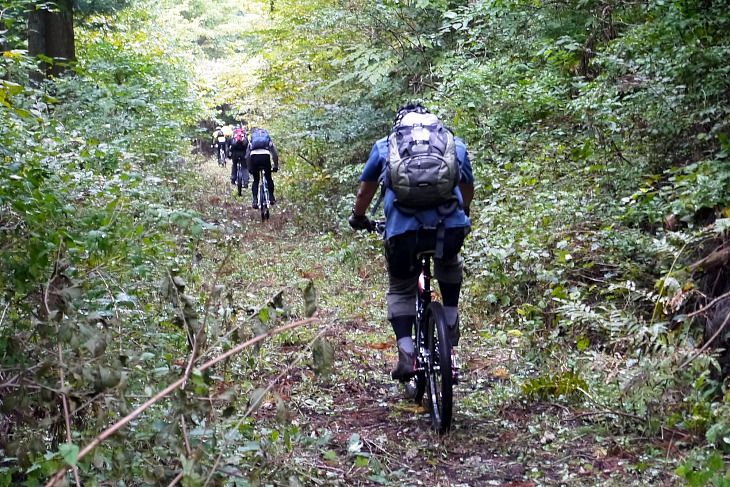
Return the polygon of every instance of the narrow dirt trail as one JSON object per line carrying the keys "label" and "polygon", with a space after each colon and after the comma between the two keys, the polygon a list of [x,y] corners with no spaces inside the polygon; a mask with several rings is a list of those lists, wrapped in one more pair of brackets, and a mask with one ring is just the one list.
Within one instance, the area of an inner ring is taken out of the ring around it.
{"label": "narrow dirt trail", "polygon": [[[288,453],[270,461],[301,473],[310,480],[307,485],[406,485],[457,486],[617,485],[678,485],[667,465],[648,465],[641,452],[649,440],[609,434],[614,417],[581,403],[526,401],[521,393],[520,380],[531,373],[523,357],[525,344],[517,331],[492,330],[467,311],[460,354],[465,371],[462,383],[456,387],[454,429],[442,438],[430,431],[427,411],[403,399],[402,390],[389,379],[389,371],[396,358],[390,330],[384,318],[385,270],[376,250],[371,256],[352,256],[345,240],[351,236],[321,235],[296,227],[296,211],[286,200],[286,193],[277,192],[280,203],[273,208],[271,222],[260,223],[257,211],[250,208],[250,192],[239,198],[228,180],[230,166],[223,170],[211,161],[200,168],[201,191],[198,210],[210,220],[226,226],[230,238],[237,240],[241,252],[236,252],[223,275],[227,286],[234,287],[234,300],[242,309],[310,278],[317,288],[319,326],[335,349],[333,373],[321,377],[313,372],[306,345],[316,330],[307,330],[267,344],[265,354],[267,364],[256,379],[263,383],[290,367],[273,388],[286,405],[287,419],[312,441],[294,446]],[[278,413],[275,400],[268,401],[257,412],[257,422],[276,424]],[[667,464],[674,453],[670,440],[650,447],[666,450]],[[304,350],[307,360],[293,361]],[[294,294],[285,293],[285,299],[296,301]]]}

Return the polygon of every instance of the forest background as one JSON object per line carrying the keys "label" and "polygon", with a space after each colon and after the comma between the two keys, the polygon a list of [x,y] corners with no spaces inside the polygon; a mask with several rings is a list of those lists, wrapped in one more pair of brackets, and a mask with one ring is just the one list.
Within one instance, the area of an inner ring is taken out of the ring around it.
{"label": "forest background", "polygon": [[[473,421],[525,427],[490,439],[493,451],[524,467],[516,472],[460,479],[466,485],[605,484],[729,485],[730,404],[727,396],[730,228],[730,13],[720,0],[436,0],[213,2],[199,0],[42,2],[0,1],[0,392],[0,485],[41,485],[61,468],[73,484],[225,485],[400,484],[414,471],[437,477],[472,458],[452,455]],[[408,100],[422,100],[468,143],[477,182],[472,233],[463,252],[467,269],[463,305],[466,379],[452,440],[424,437],[376,442],[355,422],[344,432],[327,429],[329,420],[349,413],[327,402],[334,383],[391,397],[386,426],[405,421],[383,381],[391,355],[375,346],[391,339],[384,321],[382,264],[377,238],[351,233],[346,222],[358,176],[373,141],[387,132],[397,107]],[[268,228],[248,216],[224,179],[211,194],[209,132],[216,124],[242,121],[270,128],[282,156],[279,216]],[[27,20],[42,10],[74,13],[75,61],[67,63],[28,55]],[[320,325],[288,330],[205,371],[199,366],[249,339],[314,314]],[[369,327],[360,339],[383,365],[381,370],[368,370],[337,337],[357,326]],[[97,436],[181,376],[185,383],[111,436]],[[297,387],[282,388],[281,370],[300,377]]]}

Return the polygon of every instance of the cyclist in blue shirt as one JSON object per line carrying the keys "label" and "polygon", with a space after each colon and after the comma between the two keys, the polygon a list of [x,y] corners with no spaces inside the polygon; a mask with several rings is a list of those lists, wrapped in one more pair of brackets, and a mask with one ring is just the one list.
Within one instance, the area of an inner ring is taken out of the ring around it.
{"label": "cyclist in blue shirt", "polygon": [[[384,238],[384,243],[389,275],[389,288],[387,292],[387,317],[391,324],[396,337],[399,359],[391,374],[393,379],[404,381],[414,375],[416,354],[412,336],[415,315],[418,277],[420,270],[417,253],[428,250],[437,250],[434,259],[434,276],[438,280],[452,344],[458,346],[459,336],[458,304],[463,276],[463,260],[459,254],[465,238],[470,230],[469,208],[474,194],[474,177],[464,141],[454,136],[457,158],[461,172],[459,182],[454,191],[457,203],[446,216],[439,208],[426,208],[416,212],[399,210],[394,192],[386,187],[383,201],[386,220]],[[377,191],[388,157],[388,136],[375,141],[360,178],[360,182],[353,209],[348,221],[352,228],[372,230],[373,225],[366,215],[366,211]],[[410,112],[429,113],[422,105],[409,104],[399,110],[394,122],[395,127]],[[443,232],[437,229],[442,225]]]}

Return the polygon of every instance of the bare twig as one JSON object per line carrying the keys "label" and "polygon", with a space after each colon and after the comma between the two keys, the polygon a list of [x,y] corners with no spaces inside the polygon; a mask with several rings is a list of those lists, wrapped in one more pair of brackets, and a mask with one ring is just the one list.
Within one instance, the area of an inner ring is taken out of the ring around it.
{"label": "bare twig", "polygon": [[[68,400],[65,390],[65,379],[63,355],[60,343],[58,347],[59,363],[59,368],[61,391],[62,389],[61,397],[66,429],[66,437],[67,443],[72,444],[71,425]],[[76,464],[72,467],[77,487],[81,487],[78,466]]]}
{"label": "bare twig", "polygon": [[566,421],[573,421],[582,418],[586,417],[599,416],[606,416],[615,415],[624,417],[632,419],[636,421],[644,422],[647,420],[640,416],[633,414],[619,411],[611,410],[604,410],[600,411],[591,411],[577,414],[572,416],[573,417],[566,418]]}
{"label": "bare twig", "polygon": [[184,472],[180,472],[168,485],[168,487],[172,487],[176,485],[182,480],[184,476]]}
{"label": "bare twig", "polygon": [[726,298],[730,297],[730,290],[728,292],[714,299],[708,304],[698,310],[695,311],[686,315],[689,318],[693,317],[705,312],[719,302]]}
{"label": "bare twig", "polygon": [[9,301],[3,310],[2,316],[0,316],[0,328],[2,328],[2,324],[4,320],[6,313],[10,305],[10,303]]}
{"label": "bare twig", "polygon": [[0,389],[12,387],[18,387],[15,382],[20,376],[20,373],[19,373],[8,379],[3,383],[0,384]]}
{"label": "bare twig", "polygon": [[[150,407],[158,402],[179,387],[184,381],[186,377],[182,377],[177,380],[156,394],[132,412],[102,432],[79,452],[77,459],[81,460],[99,445],[140,415]],[[263,334],[253,338],[237,346],[215,358],[208,361],[200,366],[198,370],[203,371],[234,355],[256,343],[274,335],[314,322],[318,318],[311,318],[299,321],[271,330]],[[63,478],[67,471],[67,467],[61,467],[46,484],[46,487],[53,487]]]}
{"label": "bare twig", "polygon": [[303,160],[308,164],[315,168],[319,169],[319,166],[299,152],[297,154],[298,158],[299,157]]}
{"label": "bare twig", "polygon": [[188,456],[191,456],[192,452],[188,435],[186,423],[184,415],[181,415],[181,428],[183,435],[186,452]]}
{"label": "bare twig", "polygon": [[694,353],[691,357],[681,364],[678,370],[681,370],[693,361],[700,355],[706,351],[712,343],[719,335],[725,328],[730,320],[730,313],[728,313],[720,327],[716,331],[703,345],[699,350]]}

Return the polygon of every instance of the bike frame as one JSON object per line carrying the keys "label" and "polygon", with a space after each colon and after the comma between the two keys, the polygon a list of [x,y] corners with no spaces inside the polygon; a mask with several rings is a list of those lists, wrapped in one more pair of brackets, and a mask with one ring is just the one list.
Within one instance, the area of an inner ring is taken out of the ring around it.
{"label": "bike frame", "polygon": [[226,162],[225,145],[219,143],[218,146],[218,154],[217,152],[218,157],[218,161],[219,165],[224,166]]}
{"label": "bike frame", "polygon": [[258,169],[259,183],[259,187],[257,190],[257,195],[260,212],[262,221],[268,219],[269,217],[270,199],[268,187],[265,176],[265,169]]}
{"label": "bike frame", "polygon": [[[432,301],[432,297],[431,282],[433,277],[431,273],[431,256],[428,254],[422,254],[420,258],[421,266],[421,272],[418,279],[418,291],[416,305],[416,324],[415,328],[416,343],[420,346],[420,341],[423,336],[424,316],[427,307]],[[423,365],[419,364],[419,370]]]}
{"label": "bike frame", "polygon": [[[416,349],[416,358],[415,377],[409,382],[415,401],[419,404],[428,388],[432,425],[440,434],[450,430],[451,424],[453,401],[453,386],[459,382],[459,367],[455,350],[448,341],[448,332],[446,328],[442,305],[433,300],[431,284],[433,277],[431,270],[433,252],[422,252],[417,256],[421,265],[421,271],[418,280],[414,344]],[[385,228],[385,223],[376,221],[371,230],[383,235]],[[434,337],[441,343],[442,338],[446,339],[445,349],[440,345],[434,347]],[[445,382],[443,388],[435,382],[440,375]],[[433,324],[432,320],[437,320],[433,330],[429,327],[429,323]],[[447,369],[441,370],[444,365]],[[432,356],[432,348],[435,355]]]}
{"label": "bike frame", "polygon": [[[459,382],[459,367],[454,347],[448,341],[448,332],[446,331],[442,305],[433,300],[431,285],[433,277],[431,273],[431,253],[423,253],[418,256],[421,264],[421,272],[418,279],[418,290],[416,303],[415,342],[417,350],[415,388],[415,399],[419,403],[424,392],[428,390],[432,425],[440,434],[450,430],[453,411],[453,386]],[[437,344],[432,343],[434,339],[438,340]]]}

